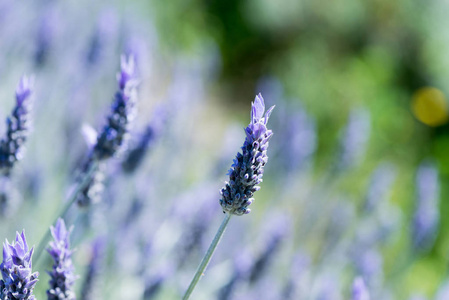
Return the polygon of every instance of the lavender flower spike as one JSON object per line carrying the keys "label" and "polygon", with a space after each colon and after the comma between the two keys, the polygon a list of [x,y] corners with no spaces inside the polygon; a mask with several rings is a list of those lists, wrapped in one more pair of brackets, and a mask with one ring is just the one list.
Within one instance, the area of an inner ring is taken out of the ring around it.
{"label": "lavender flower spike", "polygon": [[255,191],[261,189],[257,185],[261,183],[265,164],[268,159],[267,154],[268,142],[273,134],[271,130],[267,129],[267,123],[274,106],[268,109],[264,116],[265,106],[263,98],[260,93],[252,104],[251,115],[251,122],[245,130],[246,138],[242,148],[242,153],[238,153],[231,168],[228,173],[230,180],[221,191],[222,198],[220,200],[220,204],[224,212],[231,214],[238,215],[248,214],[250,210],[248,207],[254,199],[252,197]]}
{"label": "lavender flower spike", "polygon": [[438,174],[436,166],[428,162],[425,162],[420,165],[416,176],[417,194],[416,204],[412,227],[412,242],[415,250],[425,252],[429,250],[434,244],[438,231],[440,215],[439,214],[439,204],[440,190]]}
{"label": "lavender flower spike", "polygon": [[72,251],[70,248],[69,234],[70,236],[71,229],[67,230],[66,226],[63,219],[59,218],[55,227],[51,226],[50,230],[54,240],[48,245],[50,246],[47,250],[51,256],[54,262],[52,271],[48,272],[51,278],[49,282],[50,287],[47,291],[48,300],[74,300],[77,299],[73,290],[73,285],[76,278],[74,274],[74,267],[71,259]]}
{"label": "lavender flower spike", "polygon": [[38,280],[38,272],[32,273],[32,256],[34,248],[29,249],[26,240],[24,230],[21,234],[17,233],[15,241],[11,244],[6,240],[3,247],[3,261],[0,266],[2,277],[0,280],[0,299],[5,300],[12,300],[16,299],[27,300],[35,300],[33,293],[35,285]]}
{"label": "lavender flower spike", "polygon": [[9,175],[14,163],[22,158],[23,145],[26,140],[29,130],[31,104],[31,98],[33,82],[33,78],[29,77],[23,76],[16,90],[16,105],[12,112],[11,116],[7,120],[7,130],[6,135],[0,142],[0,169],[4,174]]}
{"label": "lavender flower spike", "polygon": [[363,279],[360,277],[356,277],[353,283],[352,292],[352,300],[369,300],[370,298],[368,291]]}
{"label": "lavender flower spike", "polygon": [[136,90],[138,82],[135,78],[135,64],[134,59],[131,55],[127,60],[125,56],[121,56],[121,70],[117,77],[119,89],[116,94],[111,113],[108,118],[108,122],[104,127],[102,132],[98,136],[96,145],[94,147],[94,157],[99,160],[107,159],[115,155],[120,149],[124,147],[128,138],[129,127],[136,114],[137,90]]}

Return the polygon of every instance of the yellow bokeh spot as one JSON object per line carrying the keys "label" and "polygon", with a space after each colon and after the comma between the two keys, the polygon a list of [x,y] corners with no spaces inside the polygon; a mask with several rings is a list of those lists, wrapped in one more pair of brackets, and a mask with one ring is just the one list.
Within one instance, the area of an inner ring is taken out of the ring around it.
{"label": "yellow bokeh spot", "polygon": [[425,87],[416,91],[413,96],[412,103],[412,110],[416,118],[421,122],[429,126],[439,126],[445,124],[449,120],[448,105],[444,94],[439,89],[431,87]]}

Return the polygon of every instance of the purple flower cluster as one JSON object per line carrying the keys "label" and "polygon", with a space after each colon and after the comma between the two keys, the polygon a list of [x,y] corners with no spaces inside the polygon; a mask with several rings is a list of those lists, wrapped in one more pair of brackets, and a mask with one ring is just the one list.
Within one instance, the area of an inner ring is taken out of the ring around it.
{"label": "purple flower cluster", "polygon": [[70,242],[69,238],[71,230],[67,230],[65,223],[60,217],[55,226],[50,228],[54,241],[50,242],[49,247],[47,250],[54,262],[52,270],[48,272],[51,278],[49,282],[50,287],[47,291],[48,300],[72,300],[77,299],[73,290],[73,285],[76,278],[74,272],[74,268],[71,257],[73,251],[70,248]]}
{"label": "purple flower cluster", "polygon": [[253,193],[261,188],[257,185],[261,183],[265,164],[268,160],[267,151],[270,137],[274,134],[267,127],[267,123],[274,106],[268,109],[265,114],[265,103],[260,93],[252,104],[251,115],[251,122],[245,130],[246,138],[242,148],[242,153],[238,153],[229,172],[230,180],[221,191],[222,198],[220,200],[220,204],[224,212],[231,214],[239,215],[248,214],[251,210],[247,207],[253,202]]}
{"label": "purple flower cluster", "polygon": [[14,300],[18,299],[25,300],[34,300],[33,290],[38,279],[38,272],[32,273],[32,256],[34,248],[29,249],[26,240],[24,230],[21,234],[17,233],[15,241],[11,244],[6,240],[3,247],[3,261],[0,265],[0,270],[2,275],[2,279],[0,279],[0,300]]}
{"label": "purple flower cluster", "polygon": [[32,78],[23,76],[16,90],[16,105],[13,110],[11,115],[7,119],[7,130],[6,135],[0,142],[0,171],[7,175],[9,175],[14,164],[22,158],[23,147],[30,129],[30,113],[32,102],[31,96],[32,92],[33,82]]}

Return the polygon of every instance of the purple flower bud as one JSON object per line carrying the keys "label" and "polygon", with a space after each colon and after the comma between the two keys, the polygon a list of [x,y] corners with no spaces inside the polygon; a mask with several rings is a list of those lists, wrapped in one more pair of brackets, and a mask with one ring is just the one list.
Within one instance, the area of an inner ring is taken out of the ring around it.
{"label": "purple flower bud", "polygon": [[416,204],[412,227],[412,240],[415,251],[428,251],[433,245],[437,234],[439,223],[439,210],[438,206],[439,198],[439,189],[438,172],[435,166],[429,163],[423,163],[419,168],[416,176],[417,194]]}
{"label": "purple flower bud", "polygon": [[51,278],[49,282],[50,287],[47,291],[48,300],[72,300],[77,299],[73,290],[73,285],[76,277],[74,273],[74,268],[71,257],[72,253],[70,249],[70,242],[69,237],[71,230],[67,230],[66,226],[62,218],[58,219],[55,227],[51,226],[50,228],[54,241],[50,242],[49,247],[47,250],[54,262],[52,270],[48,272]]}
{"label": "purple flower bud", "polygon": [[[245,130],[247,136],[242,149],[242,154],[238,154],[229,172],[230,180],[226,186],[222,188],[222,197],[220,201],[223,211],[231,214],[240,215],[246,214],[249,212],[247,200],[253,196],[255,186],[262,182],[263,169],[267,160],[266,150],[261,150],[267,146],[272,133],[266,126],[270,115],[274,106],[267,110],[265,114],[265,103],[260,93],[252,104],[251,113],[251,121],[249,125]],[[234,198],[237,193],[241,195],[238,201]],[[250,183],[244,178],[251,178]]]}
{"label": "purple flower bud", "polygon": [[362,278],[360,277],[358,277],[354,279],[354,280],[352,288],[352,300],[369,300],[370,298],[367,288]]}
{"label": "purple flower bud", "polygon": [[34,248],[29,249],[26,240],[24,230],[21,234],[17,233],[15,241],[11,244],[6,240],[3,247],[3,261],[0,266],[2,277],[0,280],[0,299],[11,300],[16,299],[29,300],[33,300],[36,298],[32,295],[38,276],[38,272],[32,273],[32,256]]}
{"label": "purple flower bud", "polygon": [[31,96],[33,83],[33,79],[25,76],[23,76],[16,90],[16,105],[12,112],[11,116],[7,120],[7,129],[6,136],[0,142],[0,169],[4,174],[9,175],[14,164],[16,162],[22,158],[23,147],[30,129],[30,112],[32,103]]}

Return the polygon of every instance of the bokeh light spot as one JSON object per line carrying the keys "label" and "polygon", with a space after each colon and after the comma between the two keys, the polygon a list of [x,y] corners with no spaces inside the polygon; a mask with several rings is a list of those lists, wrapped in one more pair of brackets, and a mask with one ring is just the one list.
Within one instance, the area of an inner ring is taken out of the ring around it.
{"label": "bokeh light spot", "polygon": [[421,122],[429,126],[439,126],[446,123],[449,119],[448,108],[446,99],[444,94],[439,89],[431,87],[425,87],[416,91],[413,96],[412,103],[412,110],[415,117]]}

